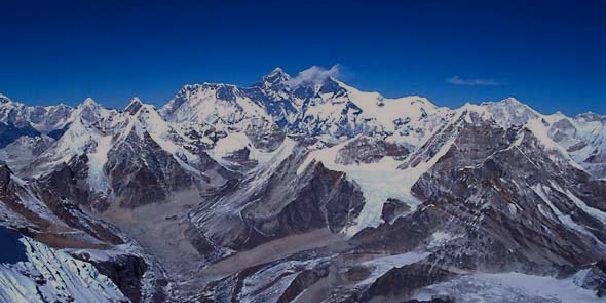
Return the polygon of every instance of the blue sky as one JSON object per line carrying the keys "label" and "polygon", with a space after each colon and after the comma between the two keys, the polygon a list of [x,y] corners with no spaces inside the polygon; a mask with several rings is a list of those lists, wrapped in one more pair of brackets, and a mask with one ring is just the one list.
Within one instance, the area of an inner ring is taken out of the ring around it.
{"label": "blue sky", "polygon": [[438,105],[455,107],[467,102],[477,102],[514,96],[542,112],[548,113],[560,110],[568,114],[590,111],[606,114],[606,1],[281,1],[113,1],[35,1],[0,1],[0,40],[0,91],[15,100],[33,104],[77,103],[89,96],[109,107],[122,107],[135,95],[152,104],[164,104],[183,84],[210,81],[249,85],[278,65],[292,75],[313,65],[329,68],[336,64],[340,66],[340,79],[361,89],[378,91],[388,97],[423,95]]}

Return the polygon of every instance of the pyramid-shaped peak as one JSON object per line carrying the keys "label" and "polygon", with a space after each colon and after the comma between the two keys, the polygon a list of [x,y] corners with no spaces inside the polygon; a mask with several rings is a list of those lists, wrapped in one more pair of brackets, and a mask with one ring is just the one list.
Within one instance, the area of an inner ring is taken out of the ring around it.
{"label": "pyramid-shaped peak", "polygon": [[81,106],[91,107],[92,106],[98,106],[99,104],[95,102],[92,98],[88,97],[81,103]]}
{"label": "pyramid-shaped peak", "polygon": [[282,74],[286,74],[286,73],[282,68],[278,67],[274,68],[269,74],[269,75]]}
{"label": "pyramid-shaped peak", "polygon": [[514,108],[527,107],[526,105],[514,97],[509,97],[498,101],[482,102],[481,105],[483,106],[487,106],[493,108],[497,107],[498,108]]}
{"label": "pyramid-shaped peak", "polygon": [[283,68],[277,67],[274,69],[269,73],[262,77],[262,83],[264,84],[273,85],[285,82],[292,78],[282,69]]}
{"label": "pyramid-shaped peak", "polygon": [[141,100],[137,97],[134,97],[125,108],[125,112],[127,112],[131,114],[132,115],[136,114],[143,106],[144,105]]}

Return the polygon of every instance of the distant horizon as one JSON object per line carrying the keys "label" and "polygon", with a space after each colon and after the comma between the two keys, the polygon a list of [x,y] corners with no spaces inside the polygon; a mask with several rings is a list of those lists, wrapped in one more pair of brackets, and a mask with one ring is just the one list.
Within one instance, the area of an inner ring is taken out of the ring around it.
{"label": "distant horizon", "polygon": [[[437,107],[445,107],[454,110],[458,109],[468,104],[479,105],[485,103],[496,103],[505,101],[509,99],[514,99],[528,106],[532,109],[543,115],[551,115],[561,113],[567,116],[573,117],[578,115],[590,113],[606,116],[606,113],[601,113],[593,111],[588,111],[571,114],[566,113],[560,110],[552,112],[544,112],[535,108],[525,100],[514,96],[506,96],[499,99],[474,101],[465,102],[461,105],[455,106],[442,105],[427,97],[422,95],[406,95],[394,97],[385,97],[381,92],[374,90],[365,90],[352,86],[357,89],[367,92],[376,92],[387,99],[396,101],[401,98],[416,97],[427,99],[430,103]],[[113,106],[106,106],[103,101],[98,100],[92,96],[88,96],[79,101],[69,102],[60,102],[45,104],[33,104],[24,100],[18,100],[0,90],[0,95],[10,99],[12,102],[24,104],[27,106],[48,106],[65,105],[74,108],[90,99],[108,109],[122,110],[128,106],[133,100],[137,99],[144,104],[153,105],[157,110],[172,100],[174,96],[162,101],[150,102],[139,96],[135,95],[124,100],[122,105],[116,104]],[[217,84],[228,85],[232,85],[241,88],[251,87],[258,83],[258,80],[248,85],[241,85],[225,82],[216,82],[204,81],[196,83],[186,83],[182,85],[175,91],[175,96],[178,91],[186,86],[191,85]],[[280,69],[292,77],[293,75],[284,69],[278,66],[273,69],[269,72],[259,77],[259,81],[264,76],[275,70]],[[350,86],[352,85],[336,77],[333,78]],[[312,69],[319,68],[316,65],[302,71],[303,72]],[[320,68],[324,73],[328,69]],[[115,99],[113,103],[118,102]]]}
{"label": "distant horizon", "polygon": [[248,86],[278,66],[292,75],[312,66],[319,66],[327,70],[338,64],[338,79],[363,91],[376,91],[389,98],[419,95],[438,105],[456,109],[467,102],[475,104],[515,97],[539,112],[552,113],[559,111],[571,116],[588,111],[606,115],[606,2],[597,0],[582,1],[556,0],[489,2],[475,0],[463,1],[399,1],[381,0],[372,4],[355,0],[288,2],[268,0],[254,2],[172,1],[107,1],[97,2],[65,0],[47,1],[24,0],[5,4],[0,15],[7,26],[0,28],[0,34],[7,43],[0,50],[0,91],[13,100],[31,105],[76,104],[89,97],[106,106],[117,108],[135,95],[150,104],[160,105],[172,98],[178,89],[188,83],[212,82]]}

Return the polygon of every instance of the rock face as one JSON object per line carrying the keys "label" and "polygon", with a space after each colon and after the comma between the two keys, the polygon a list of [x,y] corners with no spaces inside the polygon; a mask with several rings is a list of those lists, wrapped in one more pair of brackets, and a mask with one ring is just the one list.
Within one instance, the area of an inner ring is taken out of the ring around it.
{"label": "rock face", "polygon": [[[87,200],[87,185],[78,180],[84,179],[82,169],[87,157],[81,157],[65,165],[33,183],[29,184],[17,178],[4,163],[0,168],[0,197],[2,197],[2,215],[1,226],[9,226],[18,230],[17,235],[21,246],[25,245],[27,258],[14,266],[3,266],[0,272],[0,280],[5,281],[0,288],[0,298],[8,302],[18,301],[39,302],[58,301],[135,302],[143,302],[145,297],[161,296],[163,290],[160,286],[149,294],[144,290],[150,282],[144,282],[142,278],[144,273],[158,270],[150,265],[151,260],[140,252],[136,252],[137,245],[130,242],[129,254],[124,253],[120,246],[130,241],[112,227],[84,212],[81,208],[88,207],[78,202]],[[105,259],[103,254],[123,254]],[[71,249],[79,249],[84,251],[72,255]],[[156,273],[159,281],[162,276]],[[99,255],[93,259],[90,255]]]}
{"label": "rock face", "polygon": [[423,265],[414,264],[399,268],[393,268],[380,277],[364,291],[358,300],[361,302],[388,302],[392,300],[397,303],[398,298],[409,297],[416,290],[420,288],[450,279],[456,274],[440,268],[436,268],[429,265]]}
{"label": "rock face", "polygon": [[249,87],[211,83],[186,85],[160,110],[135,98],[122,110],[106,109],[89,98],[75,108],[62,106],[39,108],[15,103],[0,95],[0,206],[0,233],[12,231],[7,239],[13,249],[0,266],[0,301],[195,302],[466,302],[481,300],[493,302],[600,302],[605,294],[604,253],[606,249],[606,132],[604,116],[590,113],[567,118],[564,114],[542,115],[513,98],[454,109],[438,108],[422,97],[388,99],[375,92],[363,92],[331,77],[309,79],[276,69]]}
{"label": "rock face", "polygon": [[598,297],[606,297],[606,261],[601,260],[574,274],[574,280],[575,284],[588,289],[595,290]]}
{"label": "rock face", "polygon": [[377,162],[385,157],[392,157],[398,159],[402,159],[409,154],[409,150],[405,147],[399,146],[395,144],[391,144],[384,141],[365,137],[353,140],[341,149],[336,156],[335,162],[340,164],[347,165],[363,163],[372,163]]}
{"label": "rock face", "polygon": [[[544,273],[565,266],[576,267],[599,259],[603,248],[604,234],[603,207],[598,197],[603,190],[604,183],[592,181],[589,175],[570,163],[569,159],[558,155],[546,156],[536,137],[528,129],[492,127],[481,122],[471,125],[463,121],[459,125],[449,130],[453,139],[448,150],[430,170],[426,172],[412,188],[414,195],[424,203],[413,214],[399,219],[392,224],[358,235],[362,239],[372,241],[380,240],[381,244],[372,244],[391,250],[410,249],[426,241],[431,245],[444,246],[429,257],[439,264],[477,270],[499,271],[518,270]],[[432,152],[432,146],[426,145],[426,152]]]}
{"label": "rock face", "polygon": [[[461,223],[473,223],[475,231],[469,231],[479,234],[466,243],[463,237],[454,241],[465,247],[472,247],[473,251],[462,253],[459,260],[446,262],[470,262],[469,266],[508,267],[505,260],[517,260],[534,269],[545,266],[562,265],[579,266],[597,258],[603,248],[604,236],[603,206],[598,197],[604,189],[604,183],[592,181],[589,175],[571,164],[570,160],[557,154],[549,156],[545,155],[537,138],[527,129],[518,130],[511,128],[505,131],[499,128],[491,129],[481,124],[476,126],[464,125],[447,154],[412,187],[416,196],[431,203],[445,213],[458,217]],[[498,255],[505,249],[513,255],[506,258]],[[483,252],[476,247],[483,243],[489,251]],[[447,252],[438,258],[450,259]],[[497,255],[495,260],[486,259],[492,255]],[[547,235],[562,235],[555,238]],[[568,243],[571,239],[578,239],[572,243]],[[466,205],[462,210],[459,205]],[[486,148],[489,144],[495,147]]]}
{"label": "rock face", "polygon": [[44,107],[40,106],[28,106],[24,104],[11,101],[10,99],[5,96],[0,94],[0,121],[9,125],[30,125],[38,131],[42,132],[46,132],[63,127],[68,121],[73,110],[71,107],[61,104],[62,105]]}
{"label": "rock face", "polygon": [[382,221],[390,223],[400,216],[410,211],[410,206],[404,202],[400,200],[392,198],[390,198],[383,204],[382,213]]}
{"label": "rock face", "polygon": [[32,127],[27,123],[23,123],[25,125],[17,126],[11,123],[6,124],[0,122],[0,148],[4,148],[18,139],[22,137],[31,137],[31,138],[39,136],[41,134],[37,130]]}
{"label": "rock face", "polygon": [[344,173],[329,170],[320,163],[312,165],[299,174],[297,169],[304,156],[300,150],[282,161],[273,163],[268,167],[262,167],[249,173],[240,183],[230,184],[215,195],[199,205],[192,213],[193,228],[198,236],[197,248],[203,253],[207,254],[221,248],[236,250],[251,248],[270,240],[323,228],[327,228],[336,234],[353,221],[363,206],[363,195],[355,183],[348,182]]}
{"label": "rock face", "polygon": [[0,269],[0,299],[4,302],[128,302],[128,300],[108,277],[102,274],[92,265],[75,259],[65,252],[51,248],[37,241],[24,237],[21,241],[26,248],[27,260],[14,264],[1,264]]}
{"label": "rock face", "polygon": [[606,159],[605,135],[606,125],[606,117],[591,113],[585,113],[572,118],[561,115],[553,115],[553,123],[549,130],[549,135],[556,142],[564,147],[571,155],[580,164],[597,179],[604,179],[606,176],[606,168],[604,164]]}
{"label": "rock face", "polygon": [[192,177],[179,164],[176,159],[166,152],[152,139],[148,133],[144,133],[142,140],[132,131],[121,144],[113,149],[108,159],[106,166],[113,191],[122,205],[131,207],[164,200],[167,194],[166,187],[175,190],[188,188],[193,185]]}
{"label": "rock face", "polygon": [[142,302],[143,297],[143,293],[142,289],[143,285],[143,276],[149,267],[140,256],[132,255],[118,255],[108,260],[104,260],[97,262],[91,262],[99,271],[99,272],[112,280],[124,295],[134,302]]}

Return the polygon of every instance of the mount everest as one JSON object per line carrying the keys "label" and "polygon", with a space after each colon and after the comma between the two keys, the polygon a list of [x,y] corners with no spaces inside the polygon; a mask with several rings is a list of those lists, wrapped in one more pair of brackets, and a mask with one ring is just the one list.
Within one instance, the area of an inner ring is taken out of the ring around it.
{"label": "mount everest", "polygon": [[438,107],[423,97],[385,98],[378,93],[361,91],[331,77],[299,82],[278,67],[249,88],[217,83],[185,85],[160,109],[134,98],[124,109],[107,109],[90,99],[73,108],[65,105],[41,107],[24,105],[0,95],[0,231],[21,260],[5,257],[0,261],[0,300],[4,302],[293,302],[596,302],[603,302],[606,290],[606,116],[590,113],[569,117],[560,113],[545,116],[512,97],[499,102],[465,105],[456,109]]}

